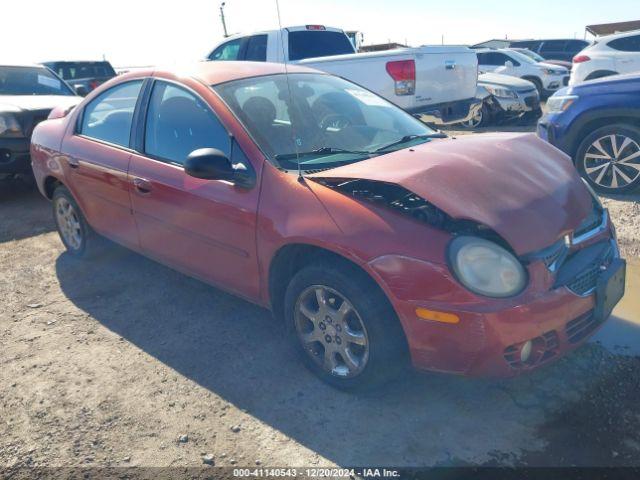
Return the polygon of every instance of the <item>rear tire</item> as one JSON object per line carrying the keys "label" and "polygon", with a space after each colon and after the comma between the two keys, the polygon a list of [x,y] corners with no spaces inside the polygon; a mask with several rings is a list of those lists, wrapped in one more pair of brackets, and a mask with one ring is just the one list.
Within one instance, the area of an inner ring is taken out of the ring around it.
{"label": "rear tire", "polygon": [[102,238],[98,236],[88,224],[77,203],[70,192],[66,187],[59,185],[55,190],[52,197],[53,213],[59,235],[68,253],[77,258],[86,258],[96,253],[103,244]]}
{"label": "rear tire", "polygon": [[523,77],[523,79],[528,81],[534,84],[539,94],[540,98],[541,99],[545,98],[546,94],[546,91],[540,79],[536,77]]}
{"label": "rear tire", "polygon": [[640,187],[640,128],[625,124],[615,124],[597,129],[586,136],[579,145],[574,160],[577,169],[580,173],[595,190],[602,193],[617,194],[629,193]]}
{"label": "rear tire", "polygon": [[338,389],[351,391],[371,389],[382,385],[395,378],[406,364],[407,352],[405,337],[400,322],[387,298],[374,281],[360,269],[345,262],[330,260],[321,264],[313,264],[304,268],[295,274],[288,286],[285,297],[285,316],[290,338],[304,364],[323,381]]}

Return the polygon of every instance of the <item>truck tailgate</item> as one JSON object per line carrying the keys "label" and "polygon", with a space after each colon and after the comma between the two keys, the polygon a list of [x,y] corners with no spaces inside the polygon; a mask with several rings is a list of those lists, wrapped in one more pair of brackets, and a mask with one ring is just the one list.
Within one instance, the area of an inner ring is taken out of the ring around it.
{"label": "truck tailgate", "polygon": [[[401,107],[405,109],[456,101],[475,97],[477,78],[477,57],[473,51],[465,47],[435,46],[392,50],[387,51],[316,58],[304,60],[295,63],[343,77],[375,92]],[[399,96],[395,94],[394,82],[386,70],[387,62],[413,59],[416,63],[416,87],[415,95]]]}
{"label": "truck tailgate", "polygon": [[416,67],[416,92],[415,97],[416,107],[472,98],[476,96],[477,76],[477,58],[475,52],[465,47],[437,46],[426,46],[415,49]]}

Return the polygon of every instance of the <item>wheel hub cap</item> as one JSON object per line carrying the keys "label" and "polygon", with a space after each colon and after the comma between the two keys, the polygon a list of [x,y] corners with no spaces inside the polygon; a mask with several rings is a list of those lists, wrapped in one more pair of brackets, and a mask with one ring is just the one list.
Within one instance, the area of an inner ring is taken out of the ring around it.
{"label": "wheel hub cap", "polygon": [[82,244],[82,231],[80,221],[75,209],[67,199],[63,198],[57,198],[55,211],[57,224],[61,235],[68,246],[73,249],[76,250],[80,248]]}
{"label": "wheel hub cap", "polygon": [[612,134],[600,138],[591,144],[584,157],[584,169],[590,180],[601,187],[614,190],[625,187],[638,181],[640,177],[640,145],[632,139],[622,134]]}
{"label": "wheel hub cap", "polygon": [[345,297],[335,290],[321,285],[315,285],[304,290],[296,303],[295,320],[295,325],[298,336],[305,350],[316,363],[328,373],[341,377],[352,377],[361,373],[366,366],[369,356],[369,345],[367,333],[361,318],[353,306]]}

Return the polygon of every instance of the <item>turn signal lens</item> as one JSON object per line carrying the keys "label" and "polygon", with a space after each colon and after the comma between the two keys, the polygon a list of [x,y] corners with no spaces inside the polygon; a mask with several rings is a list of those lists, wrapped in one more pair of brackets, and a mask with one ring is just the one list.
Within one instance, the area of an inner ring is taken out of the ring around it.
{"label": "turn signal lens", "polygon": [[429,310],[425,308],[420,307],[415,310],[417,317],[424,320],[430,320],[440,322],[442,323],[455,324],[459,323],[460,320],[458,316],[453,314],[444,312]]}

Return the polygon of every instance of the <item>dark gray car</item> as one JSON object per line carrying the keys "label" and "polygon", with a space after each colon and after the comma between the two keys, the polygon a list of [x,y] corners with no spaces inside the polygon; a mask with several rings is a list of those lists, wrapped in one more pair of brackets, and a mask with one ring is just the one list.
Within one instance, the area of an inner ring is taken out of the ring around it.
{"label": "dark gray car", "polygon": [[116,76],[116,72],[108,61],[52,61],[42,63],[52,70],[59,76],[69,83],[75,89],[77,93],[83,96],[87,94],[98,86],[110,79]]}

